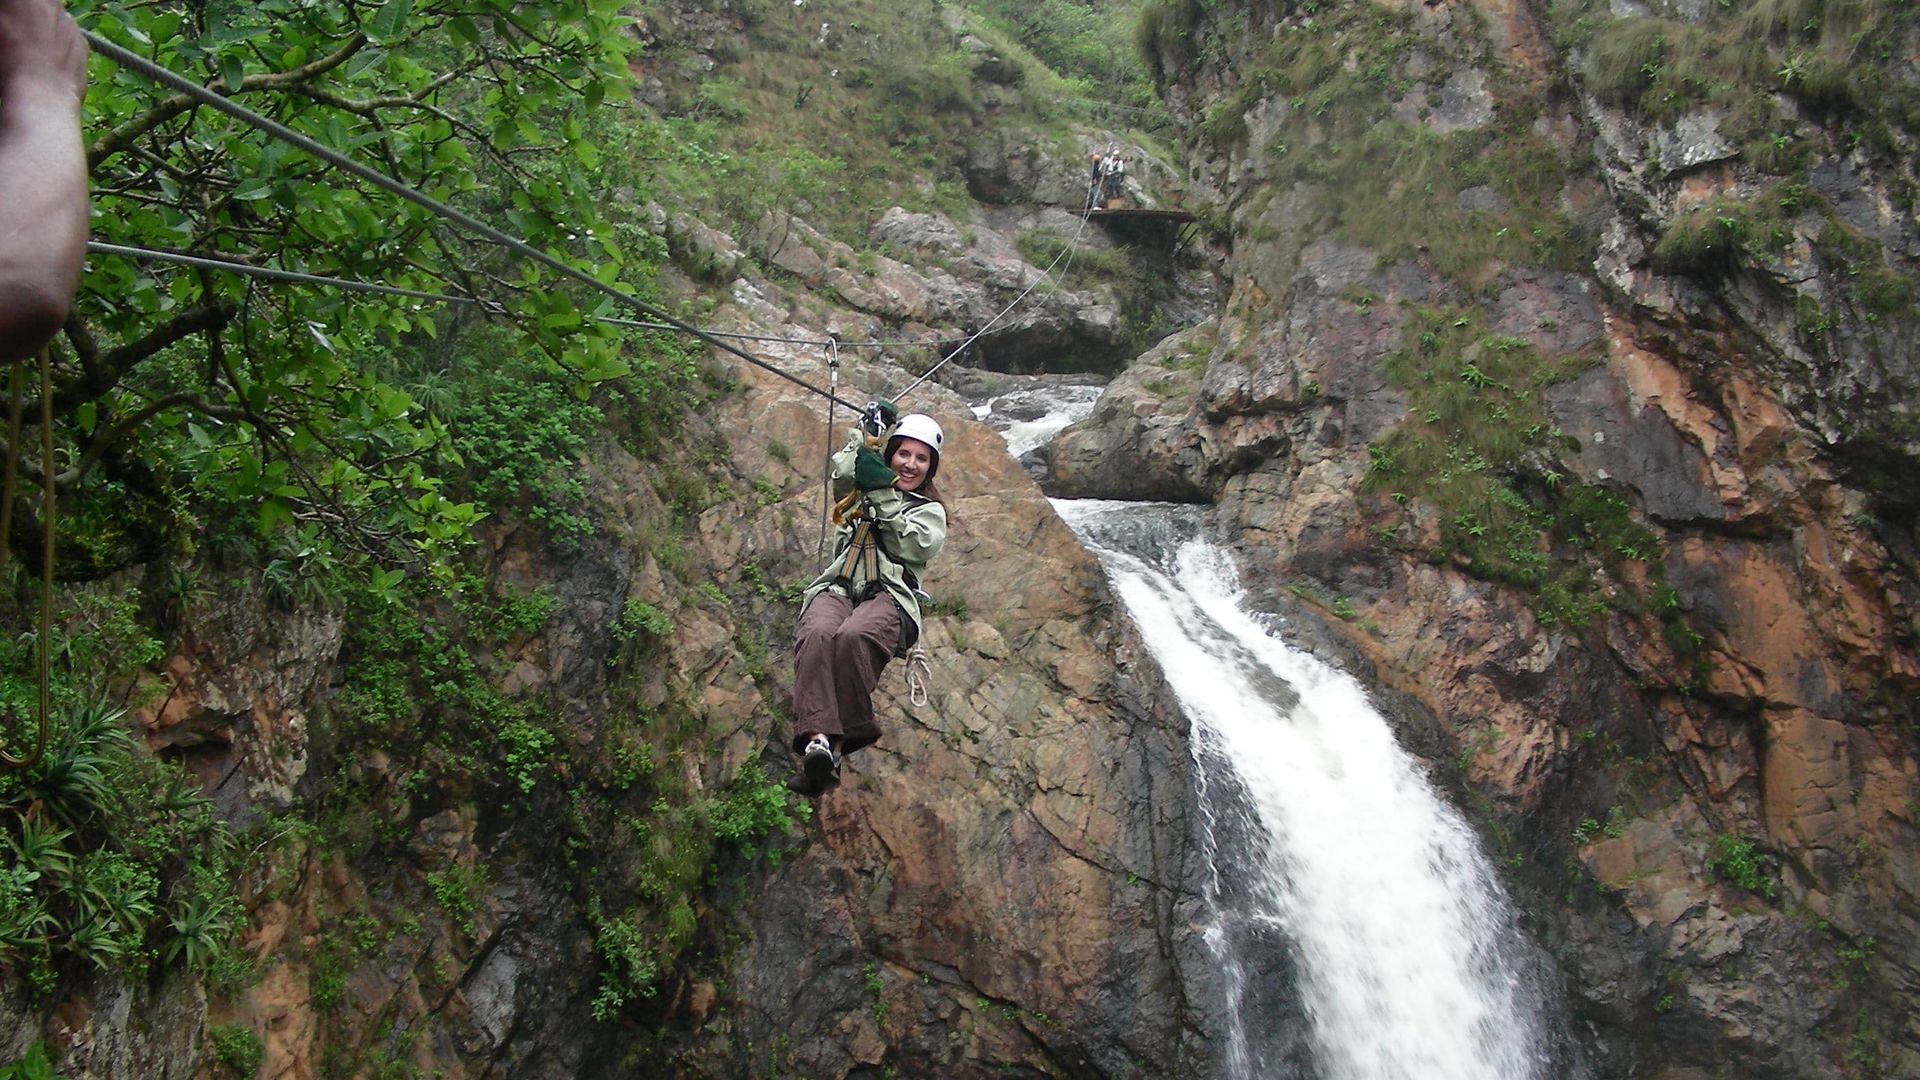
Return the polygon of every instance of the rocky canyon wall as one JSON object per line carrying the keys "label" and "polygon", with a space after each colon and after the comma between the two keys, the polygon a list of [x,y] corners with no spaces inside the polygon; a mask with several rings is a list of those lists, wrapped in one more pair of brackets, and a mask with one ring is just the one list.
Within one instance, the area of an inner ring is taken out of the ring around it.
{"label": "rocky canyon wall", "polygon": [[[1914,345],[1916,20],[1900,5],[1437,3],[1174,3],[1149,13],[1149,33],[1167,96],[1186,123],[1190,177],[1231,246],[1229,297],[1217,322],[1168,342],[1115,383],[1092,417],[1055,444],[1052,481],[1062,493],[1210,500],[1214,528],[1243,551],[1250,586],[1323,635],[1401,708],[1405,732],[1477,811],[1564,970],[1571,1003],[1605,1075],[1800,1077],[1909,1075],[1920,1069],[1920,1030],[1907,1006],[1920,975],[1916,657]],[[1852,81],[1814,86],[1795,74],[1838,64]]]}

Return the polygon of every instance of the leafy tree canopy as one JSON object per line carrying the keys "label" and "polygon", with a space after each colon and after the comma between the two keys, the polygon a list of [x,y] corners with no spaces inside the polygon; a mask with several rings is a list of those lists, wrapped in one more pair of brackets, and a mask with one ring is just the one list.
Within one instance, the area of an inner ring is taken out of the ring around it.
{"label": "leafy tree canopy", "polygon": [[[62,576],[82,578],[146,560],[204,524],[249,543],[264,537],[295,550],[323,545],[388,561],[426,561],[461,543],[482,512],[447,485],[459,460],[445,426],[414,390],[463,360],[445,338],[480,320],[478,311],[94,256],[54,373],[63,513],[80,515],[63,548]],[[624,83],[630,41],[616,0],[387,0],[383,3],[214,2],[75,5],[82,26],[580,266],[644,281],[647,258],[631,261],[596,208],[604,126],[593,115]],[[592,319],[609,301],[555,288],[552,274],[475,243],[423,209],[371,188],[250,127],[95,57],[86,109],[97,240],[214,255],[280,268],[498,300],[515,333],[505,348],[579,388],[626,373],[621,336]]]}

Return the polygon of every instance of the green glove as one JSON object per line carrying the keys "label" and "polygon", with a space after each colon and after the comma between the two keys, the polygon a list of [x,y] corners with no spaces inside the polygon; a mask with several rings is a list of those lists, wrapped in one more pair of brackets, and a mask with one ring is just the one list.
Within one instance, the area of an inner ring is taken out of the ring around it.
{"label": "green glove", "polygon": [[880,399],[869,402],[862,414],[865,428],[871,434],[878,435],[898,422],[898,408],[890,401]]}
{"label": "green glove", "polygon": [[856,487],[863,491],[881,490],[892,487],[897,478],[897,474],[886,465],[880,454],[863,443],[857,450],[854,466],[854,480]]}

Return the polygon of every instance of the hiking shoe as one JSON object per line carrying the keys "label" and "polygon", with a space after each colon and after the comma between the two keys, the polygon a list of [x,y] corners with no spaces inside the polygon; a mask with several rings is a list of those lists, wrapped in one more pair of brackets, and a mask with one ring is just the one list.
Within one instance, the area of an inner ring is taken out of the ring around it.
{"label": "hiking shoe", "polygon": [[814,794],[823,793],[838,785],[840,778],[840,755],[833,751],[826,736],[822,734],[815,734],[805,747],[802,764],[802,774],[812,788]]}

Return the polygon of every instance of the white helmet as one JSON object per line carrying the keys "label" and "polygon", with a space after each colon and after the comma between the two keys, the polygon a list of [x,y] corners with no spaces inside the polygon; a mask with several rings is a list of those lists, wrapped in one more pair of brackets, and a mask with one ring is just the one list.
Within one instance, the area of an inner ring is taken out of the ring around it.
{"label": "white helmet", "polygon": [[889,439],[904,437],[914,439],[927,445],[932,451],[937,461],[943,443],[943,432],[940,426],[931,416],[921,413],[913,413],[902,416],[890,434]]}

